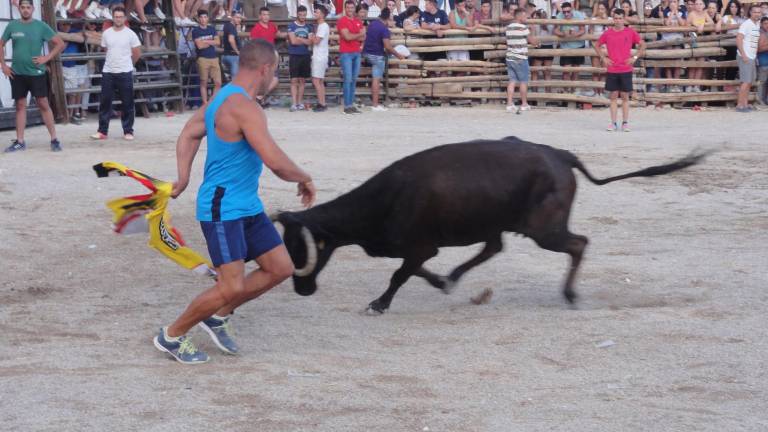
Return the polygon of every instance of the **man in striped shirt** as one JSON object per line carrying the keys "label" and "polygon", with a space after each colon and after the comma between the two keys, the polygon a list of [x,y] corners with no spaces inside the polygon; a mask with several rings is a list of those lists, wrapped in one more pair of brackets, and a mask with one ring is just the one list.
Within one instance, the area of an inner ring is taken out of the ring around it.
{"label": "man in striped shirt", "polygon": [[[509,79],[509,83],[507,89],[507,112],[514,112],[518,114],[531,109],[527,102],[527,89],[530,71],[528,60],[528,43],[534,44],[532,35],[531,37],[530,31],[526,24],[527,15],[525,9],[515,9],[513,17],[513,22],[506,27],[506,37],[507,47],[506,62]],[[520,90],[521,104],[519,108],[516,107],[513,101],[514,90],[517,83],[520,85]]]}

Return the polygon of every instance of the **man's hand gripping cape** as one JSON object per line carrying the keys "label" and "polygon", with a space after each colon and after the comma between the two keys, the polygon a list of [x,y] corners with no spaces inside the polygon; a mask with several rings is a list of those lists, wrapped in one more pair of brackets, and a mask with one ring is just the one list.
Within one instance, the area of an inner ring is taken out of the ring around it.
{"label": "man's hand gripping cape", "polygon": [[106,161],[92,166],[98,177],[119,176],[126,176],[134,179],[152,191],[150,194],[124,197],[109,201],[106,206],[113,211],[113,229],[116,233],[125,234],[131,234],[150,231],[149,246],[154,248],[181,266],[201,274],[207,275],[215,278],[216,274],[210,262],[191,249],[186,246],[179,232],[170,223],[170,215],[167,211],[167,207],[173,187],[171,183],[159,180],[115,162]]}

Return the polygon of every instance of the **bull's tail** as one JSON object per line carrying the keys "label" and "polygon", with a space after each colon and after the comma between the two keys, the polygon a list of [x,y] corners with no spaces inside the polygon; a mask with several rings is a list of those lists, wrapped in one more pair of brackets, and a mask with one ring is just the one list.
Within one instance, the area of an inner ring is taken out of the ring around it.
{"label": "bull's tail", "polygon": [[592,176],[591,174],[576,156],[571,154],[571,165],[583,173],[586,178],[596,185],[603,185],[612,182],[629,178],[638,177],[649,177],[667,174],[695,165],[703,161],[704,158],[713,152],[712,149],[707,151],[694,151],[685,157],[668,164],[654,166],[628,173],[603,179],[598,179]]}

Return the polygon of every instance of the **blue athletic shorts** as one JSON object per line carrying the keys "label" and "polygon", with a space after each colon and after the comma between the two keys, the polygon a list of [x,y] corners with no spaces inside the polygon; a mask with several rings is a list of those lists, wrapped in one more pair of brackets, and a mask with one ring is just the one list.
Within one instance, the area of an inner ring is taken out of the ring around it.
{"label": "blue athletic shorts", "polygon": [[248,261],[253,260],[283,243],[282,239],[270,220],[264,213],[253,216],[249,216],[234,220],[224,221],[201,221],[200,225],[207,243],[209,254],[214,267],[240,260]]}

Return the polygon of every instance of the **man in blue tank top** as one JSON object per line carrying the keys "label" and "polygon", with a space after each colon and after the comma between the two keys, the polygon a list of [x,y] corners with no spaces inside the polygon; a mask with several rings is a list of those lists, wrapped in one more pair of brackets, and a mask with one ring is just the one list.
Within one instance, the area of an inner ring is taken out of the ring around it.
{"label": "man in blue tank top", "polygon": [[[230,315],[240,305],[259,296],[292,275],[295,267],[279,235],[266,214],[257,192],[263,163],[280,178],[289,182],[297,182],[302,204],[308,207],[314,203],[316,193],[311,177],[294,163],[277,145],[268,131],[266,117],[254,98],[267,93],[276,69],[278,57],[273,45],[263,40],[253,40],[241,48],[239,62],[239,71],[231,83],[220,90],[209,103],[195,113],[185,126],[177,142],[178,180],[171,195],[176,198],[188,185],[192,164],[203,137],[207,137],[208,148],[204,171],[204,179],[197,196],[197,216],[206,239],[211,259],[218,273],[218,284],[197,296],[173,324],[162,328],[154,340],[155,347],[183,363],[191,364],[207,362],[209,356],[196,348],[186,333],[197,324],[210,335],[218,348],[229,354],[237,354],[238,348],[231,336]],[[255,259],[260,268],[245,276],[244,262]]]}

